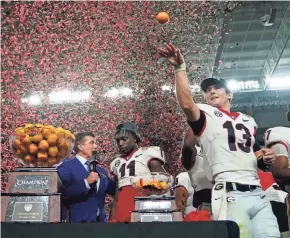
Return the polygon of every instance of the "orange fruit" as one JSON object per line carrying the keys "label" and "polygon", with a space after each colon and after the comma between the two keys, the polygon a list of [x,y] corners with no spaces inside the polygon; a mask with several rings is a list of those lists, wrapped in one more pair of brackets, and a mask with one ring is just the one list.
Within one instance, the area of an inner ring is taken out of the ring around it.
{"label": "orange fruit", "polygon": [[20,136],[20,137],[25,135],[25,129],[22,127],[18,127],[20,128],[16,128],[14,131],[14,135],[16,136]]}
{"label": "orange fruit", "polygon": [[19,148],[21,150],[22,154],[26,154],[28,152],[26,147],[24,145],[20,145]]}
{"label": "orange fruit", "polygon": [[23,140],[23,144],[28,145],[31,143],[31,139],[29,135],[26,135]]}
{"label": "orange fruit", "polygon": [[17,157],[21,157],[22,155],[22,154],[21,150],[18,149],[15,153]]}
{"label": "orange fruit", "polygon": [[33,162],[34,160],[35,162],[36,157],[33,155],[27,154],[29,155],[26,155],[24,159],[25,163],[29,164]]}
{"label": "orange fruit", "polygon": [[41,151],[46,151],[49,147],[49,145],[47,141],[46,140],[42,140],[42,142],[41,140],[38,146],[38,149]]}
{"label": "orange fruit", "polygon": [[169,16],[167,12],[160,12],[156,15],[156,19],[160,24],[164,24],[168,22],[169,18]]}
{"label": "orange fruit", "polygon": [[49,135],[49,137],[47,139],[48,144],[51,145],[56,145],[57,139],[58,138],[56,134],[53,134]]}
{"label": "orange fruit", "polygon": [[55,134],[58,136],[62,135],[63,133],[64,135],[64,129],[60,127],[57,127],[55,130]]}
{"label": "orange fruit", "polygon": [[32,144],[29,145],[28,150],[30,153],[31,154],[37,154],[38,153],[38,149],[37,145],[36,145],[32,143]]}
{"label": "orange fruit", "polygon": [[37,157],[38,161],[43,161],[47,160],[48,156],[46,152],[39,152],[38,154],[37,152]]}
{"label": "orange fruit", "polygon": [[152,180],[150,183],[150,185],[158,189],[162,189],[162,187],[160,183],[158,182],[160,181]]}
{"label": "orange fruit", "polygon": [[48,126],[44,126],[42,129],[42,133],[43,137],[47,139],[48,138],[51,133],[52,135],[52,131],[50,127]]}
{"label": "orange fruit", "polygon": [[160,182],[160,186],[161,185],[163,190],[167,190],[168,189],[168,185],[165,181],[161,181],[163,182]]}
{"label": "orange fruit", "polygon": [[141,179],[137,181],[135,186],[137,187],[135,188],[141,189],[143,187],[142,183],[142,179]]}
{"label": "orange fruit", "polygon": [[143,180],[142,185],[143,187],[146,186],[150,185],[149,182]]}
{"label": "orange fruit", "polygon": [[13,147],[15,148],[19,148],[21,144],[20,140],[18,139],[14,139],[12,143]]}
{"label": "orange fruit", "polygon": [[27,128],[25,129],[29,128],[33,128],[34,126],[35,125],[29,123],[25,125],[24,128]]}
{"label": "orange fruit", "polygon": [[38,143],[42,140],[43,140],[43,138],[42,134],[35,134],[37,135],[30,136],[30,140],[33,142]]}
{"label": "orange fruit", "polygon": [[56,157],[58,153],[58,147],[54,146],[52,146],[48,148],[48,152],[49,156],[54,157]]}
{"label": "orange fruit", "polygon": [[58,159],[62,159],[62,158],[66,157],[67,153],[67,150],[62,149],[58,151],[60,152],[57,153],[57,157]]}
{"label": "orange fruit", "polygon": [[68,149],[68,145],[67,141],[64,137],[60,137],[57,141],[57,144],[58,148],[62,149],[66,149],[67,150]]}
{"label": "orange fruit", "polygon": [[36,167],[47,167],[47,165],[46,161],[37,161],[35,164]]}
{"label": "orange fruit", "polygon": [[50,166],[50,167],[56,164],[57,164],[58,161],[57,161],[56,157],[48,157],[48,161],[46,162],[48,162],[48,166]]}
{"label": "orange fruit", "polygon": [[34,126],[33,124],[26,124],[24,128],[26,129],[24,129],[25,133],[29,134],[32,130],[33,130]]}

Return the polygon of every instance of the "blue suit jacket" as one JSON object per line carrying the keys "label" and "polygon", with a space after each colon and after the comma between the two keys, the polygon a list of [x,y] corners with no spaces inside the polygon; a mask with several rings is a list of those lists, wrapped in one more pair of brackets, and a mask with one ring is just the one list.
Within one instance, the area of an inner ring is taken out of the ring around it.
{"label": "blue suit jacket", "polygon": [[64,187],[62,193],[65,203],[69,210],[71,222],[78,222],[85,221],[90,222],[95,221],[97,216],[97,212],[99,211],[100,222],[105,222],[107,221],[105,212],[104,208],[105,202],[105,198],[106,194],[114,195],[116,186],[115,182],[109,178],[107,172],[103,167],[97,166],[96,172],[99,174],[100,183],[99,186],[98,191],[94,190],[88,190],[84,181],[84,179],[88,177],[89,173],[84,167],[78,159],[75,156],[73,159],[66,161],[58,166],[58,174],[63,183]]}

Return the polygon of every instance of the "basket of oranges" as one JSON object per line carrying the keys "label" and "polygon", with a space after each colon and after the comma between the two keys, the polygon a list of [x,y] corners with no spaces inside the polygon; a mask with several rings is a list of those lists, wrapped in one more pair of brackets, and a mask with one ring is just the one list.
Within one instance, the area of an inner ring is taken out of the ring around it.
{"label": "basket of oranges", "polygon": [[173,184],[171,175],[167,173],[147,173],[145,174],[141,174],[137,176],[133,176],[131,179],[131,184],[133,188],[134,188],[142,194],[149,196],[150,195],[162,195],[168,192],[172,185]]}
{"label": "basket of oranges", "polygon": [[67,157],[72,150],[74,145],[75,137],[72,132],[61,127],[55,127],[51,125],[35,124],[27,124],[23,127],[20,127],[15,129],[13,133],[10,137],[10,141],[12,150],[15,156],[22,161],[25,165],[29,166],[40,167],[51,167],[56,164],[60,162],[66,157]]}

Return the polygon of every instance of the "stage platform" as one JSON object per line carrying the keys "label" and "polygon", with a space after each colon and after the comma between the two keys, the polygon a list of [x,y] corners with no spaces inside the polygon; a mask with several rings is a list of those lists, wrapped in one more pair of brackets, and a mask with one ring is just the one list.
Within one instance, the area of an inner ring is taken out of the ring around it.
{"label": "stage platform", "polygon": [[229,221],[217,221],[213,222],[194,222],[146,223],[102,223],[60,223],[56,224],[46,223],[1,223],[1,234],[3,238],[67,238],[65,237],[74,238],[152,238],[239,238],[239,230],[236,223]]}

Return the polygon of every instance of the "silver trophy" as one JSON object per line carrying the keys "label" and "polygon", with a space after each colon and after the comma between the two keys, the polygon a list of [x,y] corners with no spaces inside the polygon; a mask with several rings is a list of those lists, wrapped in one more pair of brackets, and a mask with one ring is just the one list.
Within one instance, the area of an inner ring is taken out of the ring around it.
{"label": "silver trophy", "polygon": [[131,211],[131,222],[160,222],[181,221],[183,220],[182,211],[176,209],[175,197],[170,196],[170,190],[173,185],[173,179],[171,175],[167,173],[147,173],[145,174],[141,174],[137,176],[133,176],[131,179],[131,183],[132,187],[136,189],[140,194],[140,196],[135,198],[135,207],[133,211]]}

